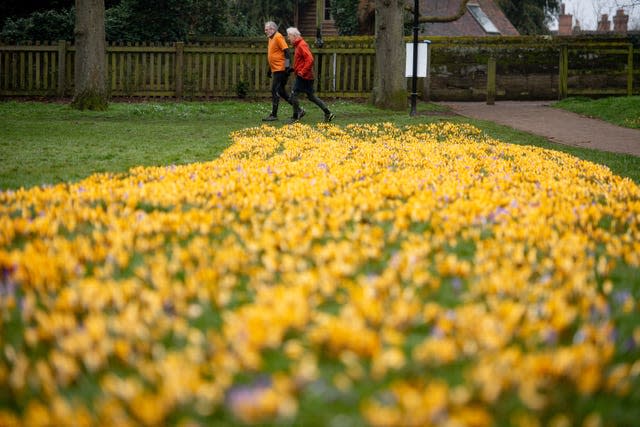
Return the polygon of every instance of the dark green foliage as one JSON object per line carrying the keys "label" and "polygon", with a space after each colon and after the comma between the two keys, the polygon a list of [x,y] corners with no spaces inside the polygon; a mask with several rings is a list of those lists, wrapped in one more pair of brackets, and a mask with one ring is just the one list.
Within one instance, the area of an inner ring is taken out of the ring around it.
{"label": "dark green foliage", "polygon": [[[0,38],[5,42],[32,40],[55,40],[64,39],[69,41],[73,39],[74,17],[74,8],[75,0],[1,0],[0,5]],[[105,8],[108,9],[119,4],[121,0],[105,0]]]}
{"label": "dark green foliage", "polygon": [[281,32],[288,27],[293,25],[293,12],[296,2],[299,8],[304,7],[315,7],[307,0],[266,0],[259,1],[249,0],[237,0],[230,2],[230,10],[227,20],[226,34],[230,36],[254,36],[263,35],[263,26],[265,21],[273,21],[278,24]]}
{"label": "dark green foliage", "polygon": [[[49,0],[45,1],[41,0],[2,0],[0,3],[0,28],[2,25],[2,21],[6,18],[10,17],[14,18],[25,18],[35,12],[42,12],[48,10],[53,10],[58,11],[67,10],[75,6],[75,0]],[[118,4],[122,0],[105,0],[105,8],[109,8]]]}
{"label": "dark green foliage", "polygon": [[21,18],[25,18],[35,12],[42,12],[46,10],[58,10],[68,9],[74,6],[74,0],[50,0],[46,2],[39,0],[4,0],[0,2],[0,29],[4,24],[6,19],[9,18],[17,19]]}
{"label": "dark green foliage", "polygon": [[149,41],[153,42],[172,41],[186,41],[201,34],[212,35],[223,35],[227,0],[208,0],[204,1],[190,0],[162,0],[158,1],[144,0],[122,0],[119,5],[107,10],[105,20],[107,40],[112,41],[128,41],[132,42]]}
{"label": "dark green foliage", "polygon": [[497,3],[510,21],[520,33],[522,35],[549,34],[548,25],[553,17],[559,10],[560,0],[497,0]]}
{"label": "dark green foliage", "polygon": [[359,34],[358,9],[358,0],[332,0],[331,5],[332,13],[340,35],[355,35]]}
{"label": "dark green foliage", "polygon": [[[284,1],[264,0],[258,2],[245,0],[122,0],[105,2],[105,28],[107,41],[136,42],[159,42],[190,41],[215,36],[255,36],[263,34],[263,23],[268,20],[273,20],[283,28],[293,25],[293,12],[296,2],[300,8],[305,6],[310,0],[288,0]],[[50,4],[51,10],[41,11],[33,4],[31,9],[11,7],[7,9],[7,18],[0,32],[0,39],[8,43],[29,40],[39,41],[60,40],[74,41],[73,35],[75,15],[72,1],[61,1]]]}
{"label": "dark green foliage", "polygon": [[236,91],[238,98],[245,99],[248,93],[249,85],[250,84],[246,81],[242,80],[237,83],[236,87]]}
{"label": "dark green foliage", "polygon": [[196,1],[192,1],[191,12],[189,16],[190,34],[194,34],[198,36],[204,35],[213,36],[224,36],[228,34],[228,27],[227,23],[228,17],[229,4],[228,0],[218,0]]}
{"label": "dark green foliage", "polygon": [[8,18],[0,33],[0,39],[7,43],[13,43],[30,40],[46,41],[65,40],[73,40],[75,13],[74,9],[60,10],[48,10],[40,12],[34,12],[30,16],[22,18]]}

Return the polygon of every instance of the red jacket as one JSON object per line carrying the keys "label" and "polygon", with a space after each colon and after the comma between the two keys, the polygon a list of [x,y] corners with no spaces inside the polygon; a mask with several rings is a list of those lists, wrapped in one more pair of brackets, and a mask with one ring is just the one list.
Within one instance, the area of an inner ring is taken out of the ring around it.
{"label": "red jacket", "polygon": [[307,43],[304,39],[300,38],[293,43],[295,48],[294,63],[294,71],[296,75],[304,79],[310,80],[314,80],[313,68],[314,58]]}

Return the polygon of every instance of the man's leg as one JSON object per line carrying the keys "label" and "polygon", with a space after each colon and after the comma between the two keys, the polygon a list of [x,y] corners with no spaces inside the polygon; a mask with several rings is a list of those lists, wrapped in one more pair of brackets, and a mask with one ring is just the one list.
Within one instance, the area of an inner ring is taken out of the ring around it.
{"label": "man's leg", "polygon": [[279,94],[278,96],[279,85],[278,72],[272,74],[272,83],[271,87],[272,101],[272,109],[271,116],[277,117],[279,104]]}
{"label": "man's leg", "polygon": [[316,104],[317,106],[321,108],[324,113],[324,121],[326,122],[330,122],[335,118],[335,114],[331,112],[323,101],[315,95],[316,94],[312,91],[307,93],[309,100]]}
{"label": "man's leg", "polygon": [[307,91],[307,96],[311,102],[312,102],[318,106],[324,113],[326,117],[327,114],[331,114],[331,112],[327,106],[313,91],[309,91],[308,93]]}
{"label": "man's leg", "polygon": [[302,110],[300,106],[298,93],[294,89],[291,93],[289,100],[290,100],[290,103],[293,107],[293,112],[292,119],[295,120],[299,118],[300,113]]}
{"label": "man's leg", "polygon": [[276,76],[277,73],[273,73],[272,76],[271,95],[272,93],[272,110],[270,115],[262,119],[264,121],[273,121],[277,120],[277,116],[279,103],[278,86],[278,80]]}
{"label": "man's leg", "polygon": [[299,90],[304,89],[302,83],[304,82],[300,78],[296,77],[289,99],[290,103],[293,107],[293,113],[292,120],[296,120],[300,117],[300,113],[302,110],[300,106],[299,99]]}
{"label": "man's leg", "polygon": [[277,83],[276,92],[279,96],[287,102],[290,103],[290,95],[286,91],[286,85],[288,78],[287,72],[278,72],[274,74],[274,80],[277,79]]}

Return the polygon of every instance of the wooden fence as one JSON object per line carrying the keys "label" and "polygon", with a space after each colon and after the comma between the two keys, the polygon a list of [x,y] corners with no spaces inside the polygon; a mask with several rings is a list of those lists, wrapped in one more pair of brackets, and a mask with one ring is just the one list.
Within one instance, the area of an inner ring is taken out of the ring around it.
{"label": "wooden fence", "polygon": [[[189,45],[179,42],[168,45],[111,45],[107,47],[107,71],[111,96],[196,98],[245,96],[252,97],[269,96],[271,79],[267,77],[266,42],[260,38],[260,42],[248,40],[206,45]],[[55,45],[41,44],[22,46],[12,46],[0,45],[0,96],[71,96],[73,91],[75,47],[63,41]],[[370,47],[353,49],[345,48],[323,49],[316,51],[316,68],[322,74],[318,81],[321,94],[339,97],[364,97],[373,88],[374,48]]]}
{"label": "wooden fence", "polygon": [[[640,75],[633,65],[639,61],[639,51],[628,39],[621,37],[598,39],[521,37],[456,38],[435,37],[431,39],[429,77],[421,80],[421,94],[435,100],[482,100],[489,94],[498,99],[549,99],[574,95],[629,95],[638,93]],[[270,94],[270,80],[267,76],[266,41],[262,38],[230,38],[199,45],[187,45],[181,42],[164,45],[139,44],[135,45],[111,44],[107,48],[108,83],[112,96],[137,97],[203,98],[232,97],[264,97]],[[0,96],[30,96],[67,97],[73,95],[75,47],[62,41],[52,44],[0,45]],[[327,39],[323,48],[315,48],[317,85],[320,96],[343,98],[367,98],[373,89],[375,51],[372,37],[336,37]]]}

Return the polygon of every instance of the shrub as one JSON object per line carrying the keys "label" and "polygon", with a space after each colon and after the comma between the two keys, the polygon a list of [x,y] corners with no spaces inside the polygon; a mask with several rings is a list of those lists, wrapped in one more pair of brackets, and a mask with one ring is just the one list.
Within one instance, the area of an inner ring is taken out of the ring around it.
{"label": "shrub", "polygon": [[49,10],[42,12],[35,12],[25,18],[8,18],[0,33],[0,38],[5,42],[14,43],[23,41],[38,40],[42,41],[59,40],[63,40],[72,41],[74,37],[75,13],[75,8],[60,11],[54,10]]}

